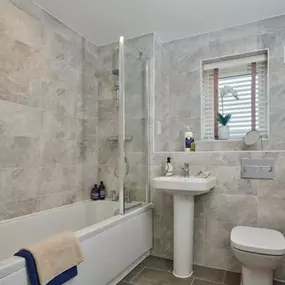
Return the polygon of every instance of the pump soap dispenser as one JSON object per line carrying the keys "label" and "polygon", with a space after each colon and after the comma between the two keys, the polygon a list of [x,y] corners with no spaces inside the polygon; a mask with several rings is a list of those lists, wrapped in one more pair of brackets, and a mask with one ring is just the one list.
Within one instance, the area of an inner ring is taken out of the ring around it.
{"label": "pump soap dispenser", "polygon": [[167,162],[165,166],[165,176],[172,176],[173,174],[174,169],[171,163],[171,157],[167,157]]}
{"label": "pump soap dispenser", "polygon": [[194,152],[195,150],[195,144],[194,139],[193,132],[191,131],[189,126],[184,127],[187,128],[187,131],[185,131],[184,136],[184,146],[185,152],[188,152],[193,151],[193,146],[194,148]]}

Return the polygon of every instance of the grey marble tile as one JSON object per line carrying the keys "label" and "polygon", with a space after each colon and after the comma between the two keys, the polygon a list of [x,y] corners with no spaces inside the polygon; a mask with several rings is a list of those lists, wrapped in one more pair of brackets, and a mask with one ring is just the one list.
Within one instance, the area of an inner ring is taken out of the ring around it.
{"label": "grey marble tile", "polygon": [[63,82],[57,82],[55,81],[49,88],[49,89],[42,97],[42,108],[46,110],[49,110],[54,111],[58,113],[67,113],[70,117],[75,117],[76,113],[76,105],[77,99],[79,95],[74,91],[70,90],[68,87],[67,82],[61,83]]}
{"label": "grey marble tile", "polygon": [[[85,191],[91,191],[93,185],[97,183],[102,180],[103,180],[106,186],[107,194],[108,194],[110,189],[113,190],[117,188],[110,188],[110,184],[107,182],[110,180],[105,179],[105,176],[103,176],[101,170],[100,165],[95,162],[91,164],[83,163],[83,167],[79,166],[77,166],[76,175],[77,173],[77,179],[80,183],[80,188],[81,188]],[[117,183],[117,180],[114,182]],[[113,181],[112,179],[111,182]]]}
{"label": "grey marble tile", "polygon": [[39,161],[40,153],[40,144],[39,139],[24,137],[14,136],[16,137],[1,136],[0,143],[0,161],[1,167],[24,167],[40,166],[40,159]]}
{"label": "grey marble tile", "polygon": [[65,191],[67,192],[56,193],[45,196],[41,196],[39,199],[39,210],[42,211],[58,207],[71,204],[76,202],[76,191]]}
{"label": "grey marble tile", "polygon": [[1,135],[17,136],[26,137],[31,137],[35,138],[40,137],[42,130],[42,111],[26,106],[6,101],[0,100],[0,107],[1,110],[0,115],[0,129]]}
{"label": "grey marble tile", "polygon": [[3,203],[3,211],[4,219],[10,219],[21,216],[32,214],[32,213],[36,212],[37,208],[37,200],[35,199],[25,199],[27,200],[14,201]]}
{"label": "grey marble tile", "polygon": [[258,35],[249,35],[249,36],[241,34],[240,36],[235,39],[233,39],[229,40],[225,38],[221,38],[210,42],[209,44],[209,48],[211,56],[207,58],[223,57],[231,55],[247,53],[255,51],[259,49],[259,40]]}
{"label": "grey marble tile", "polygon": [[104,181],[105,184],[108,192],[117,189],[118,181],[118,170],[115,165],[100,164],[98,170],[98,176],[100,181]]}
{"label": "grey marble tile", "polygon": [[251,196],[222,195],[212,195],[206,203],[206,220],[213,220],[226,222],[234,224],[249,225],[253,226],[257,224],[257,209],[258,203],[256,198]]}
{"label": "grey marble tile", "polygon": [[205,195],[198,195],[194,197],[195,203],[194,213],[194,217],[198,219],[203,219],[205,216],[205,201],[207,198],[207,196]]}
{"label": "grey marble tile", "polygon": [[47,142],[43,142],[42,151],[42,160],[41,162],[42,166],[46,166],[50,164],[60,163],[62,165],[69,165],[67,166],[75,165],[77,161],[76,162],[77,154],[77,142],[75,141],[68,140],[66,141],[54,139]]}
{"label": "grey marble tile", "polygon": [[205,248],[204,240],[203,242],[199,242],[195,244],[193,258],[194,264],[199,265],[205,265],[205,260],[204,256]]}
{"label": "grey marble tile", "polygon": [[240,285],[241,283],[241,274],[239,273],[234,272],[226,271],[224,280],[224,284],[227,285]]}
{"label": "grey marble tile", "polygon": [[27,168],[10,168],[0,169],[0,202],[5,202],[25,200],[38,197],[40,193],[41,169],[39,168],[31,168],[25,167]]}
{"label": "grey marble tile", "polygon": [[194,219],[194,244],[197,244],[205,242],[205,221],[200,219]]}
{"label": "grey marble tile", "polygon": [[69,191],[74,190],[78,188],[78,183],[76,173],[76,166],[63,166],[60,164],[51,164],[42,168],[41,194],[46,195],[57,192]]}
{"label": "grey marble tile", "polygon": [[77,144],[77,153],[76,163],[79,163],[84,162],[88,165],[94,164],[98,163],[99,155],[98,150],[97,143],[96,139],[90,138],[88,138],[88,139],[84,141]]}
{"label": "grey marble tile", "polygon": [[285,262],[284,257],[281,262],[279,264],[274,272],[274,279],[281,281],[284,281],[285,279]]}
{"label": "grey marble tile", "polygon": [[[0,15],[1,21],[0,36],[3,41],[0,48],[0,106],[1,110],[0,119],[0,163],[2,167],[0,171],[1,181],[0,185],[1,219],[9,218],[31,213],[36,210],[40,210],[71,203],[75,201],[86,199],[93,173],[93,179],[98,180],[98,165],[97,148],[93,149],[97,134],[98,80],[96,72],[98,68],[98,48],[90,42],[84,39],[61,22],[27,0],[20,1],[14,0],[8,1],[4,0],[0,4]],[[80,142],[86,142],[86,155],[82,160],[78,146]]]}
{"label": "grey marble tile", "polygon": [[230,223],[222,222],[211,220],[207,221],[206,220],[205,233],[205,241],[208,245],[219,248],[230,248],[230,236],[232,228],[236,225]]}
{"label": "grey marble tile", "polygon": [[285,226],[284,228],[285,222],[285,211],[283,205],[283,200],[276,198],[259,198],[259,201],[257,209],[258,209],[258,224],[259,226],[267,228],[271,228],[282,231],[284,234],[285,232]]}
{"label": "grey marble tile", "polygon": [[240,167],[238,166],[212,166],[207,168],[207,169],[211,174],[217,178],[217,184],[213,191],[215,192],[213,193],[235,194],[238,192],[239,183],[240,179]]}
{"label": "grey marble tile", "polygon": [[285,30],[284,19],[284,15],[280,15],[272,18],[262,20],[256,23],[258,23],[259,30],[263,33],[272,32],[274,32],[284,30]]}
{"label": "grey marble tile", "polygon": [[82,131],[82,126],[80,121],[73,118],[65,114],[53,112],[46,111],[44,112],[43,121],[43,134],[45,138],[45,139],[49,140],[50,139],[68,139],[75,140],[79,139],[80,135]]}
{"label": "grey marble tile", "polygon": [[206,267],[195,265],[194,264],[193,273],[193,278],[197,278],[215,282],[220,283],[222,283],[224,278],[225,272],[224,270],[217,269]]}
{"label": "grey marble tile", "polygon": [[159,270],[149,269],[151,268],[145,268],[132,282],[132,284],[139,285],[156,285],[154,284],[176,285],[185,284],[190,285],[193,279],[191,278],[184,279],[180,279],[175,277],[170,273]]}
{"label": "grey marble tile", "polygon": [[205,246],[204,251],[204,266],[207,266],[215,268],[227,270],[231,271],[235,271],[239,272],[241,267],[239,263],[233,255],[232,250],[230,249],[221,249],[209,246]]}
{"label": "grey marble tile", "polygon": [[146,258],[140,265],[144,267],[147,267],[164,271],[168,272],[173,267],[173,263],[172,260],[162,258],[154,256],[150,256]]}

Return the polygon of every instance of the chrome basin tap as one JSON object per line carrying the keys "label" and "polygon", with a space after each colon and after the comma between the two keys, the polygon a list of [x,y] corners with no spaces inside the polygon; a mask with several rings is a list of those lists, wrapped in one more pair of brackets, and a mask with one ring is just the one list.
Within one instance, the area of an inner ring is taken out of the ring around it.
{"label": "chrome basin tap", "polygon": [[190,170],[189,163],[184,163],[184,168],[182,168],[184,171],[184,177],[190,177]]}

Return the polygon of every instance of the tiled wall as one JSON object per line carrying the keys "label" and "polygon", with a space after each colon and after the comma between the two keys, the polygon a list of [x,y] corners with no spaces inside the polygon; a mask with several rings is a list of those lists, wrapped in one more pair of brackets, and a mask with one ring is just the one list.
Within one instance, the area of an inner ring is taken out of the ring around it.
{"label": "tiled wall", "polygon": [[[285,166],[284,135],[280,127],[285,125],[284,117],[281,111],[285,87],[283,80],[285,65],[283,55],[285,36],[285,16],[267,20],[218,32],[198,36],[160,45],[159,42],[155,48],[155,67],[156,79],[162,77],[161,83],[155,84],[154,101],[156,106],[151,106],[150,111],[154,132],[151,143],[152,152],[150,162],[150,178],[163,175],[163,169],[167,155],[172,157],[176,175],[183,175],[181,169],[186,161],[190,164],[190,171],[193,176],[200,170],[207,170],[217,177],[217,186],[212,192],[195,198],[195,213],[194,262],[201,265],[236,271],[240,271],[240,266],[234,257],[230,248],[230,231],[236,225],[258,226],[276,229],[285,234],[285,183],[284,176]],[[270,97],[271,115],[271,134],[274,140],[270,148],[275,150],[269,152],[249,151],[229,152],[229,147],[214,145],[205,152],[188,153],[167,151],[181,150],[180,139],[180,129],[190,124],[197,128],[196,133],[199,139],[200,121],[200,74],[199,67],[201,59],[246,52],[262,48],[270,48]],[[160,257],[173,258],[173,201],[172,196],[152,189],[151,196],[154,207],[154,248],[152,254]],[[274,180],[246,180],[240,179],[240,161],[242,157],[275,158],[275,175]],[[275,272],[275,278],[285,280],[285,260]],[[162,122],[161,134],[157,134],[157,118]],[[162,55],[162,67],[159,59]]]}
{"label": "tiled wall", "polygon": [[97,180],[97,150],[95,141],[97,116],[97,84],[95,76],[97,49],[94,45],[86,40],[34,5],[28,0],[1,0],[0,5],[0,131],[1,135],[0,144],[0,220],[6,219],[75,202],[89,197],[88,189],[93,182]]}
{"label": "tiled wall", "polygon": [[[177,175],[183,175],[180,169],[186,161],[190,164],[191,175],[195,175],[200,170],[207,170],[217,177],[217,185],[212,192],[195,198],[195,210],[194,263],[216,268],[239,271],[240,267],[233,255],[230,248],[230,231],[236,225],[259,226],[279,230],[285,235],[285,180],[284,176],[285,168],[285,152],[206,152],[198,153],[177,153],[155,154],[151,162],[151,177],[161,176],[166,156],[170,155],[173,159],[174,167]],[[172,196],[152,190],[152,199],[155,211],[154,234],[154,249],[153,254],[161,257],[172,258],[173,250],[173,205]],[[275,162],[275,175],[274,180],[248,180],[240,179],[240,158],[273,158]],[[276,278],[285,280],[285,262],[282,263],[276,272]]]}
{"label": "tiled wall", "polygon": [[[155,120],[161,122],[161,135],[157,131],[156,125],[156,138],[155,147],[156,151],[183,151],[183,134],[185,130],[185,126],[191,126],[197,140],[201,140],[201,91],[200,87],[201,61],[207,59],[251,52],[262,49],[269,49],[269,74],[270,118],[270,141],[265,143],[265,149],[273,150],[281,150],[285,149],[285,145],[282,130],[285,126],[285,122],[283,114],[283,109],[282,98],[284,91],[283,79],[285,75],[284,54],[285,26],[285,16],[278,17],[220,31],[196,36],[163,44],[163,61],[162,72],[163,90],[155,99],[156,107],[155,105],[156,115]],[[223,150],[225,145],[228,148],[233,150],[240,146],[226,145],[223,141],[209,148],[207,146],[198,144],[201,150]]]}

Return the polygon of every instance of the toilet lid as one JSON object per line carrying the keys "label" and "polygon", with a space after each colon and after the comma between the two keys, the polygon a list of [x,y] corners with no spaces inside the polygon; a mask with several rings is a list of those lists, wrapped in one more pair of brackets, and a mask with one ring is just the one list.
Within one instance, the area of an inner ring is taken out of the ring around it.
{"label": "toilet lid", "polygon": [[285,255],[285,239],[283,235],[279,232],[275,230],[266,229],[262,228],[241,226],[237,226],[232,229],[231,236],[231,244],[234,248],[245,251],[254,253],[270,255]]}

